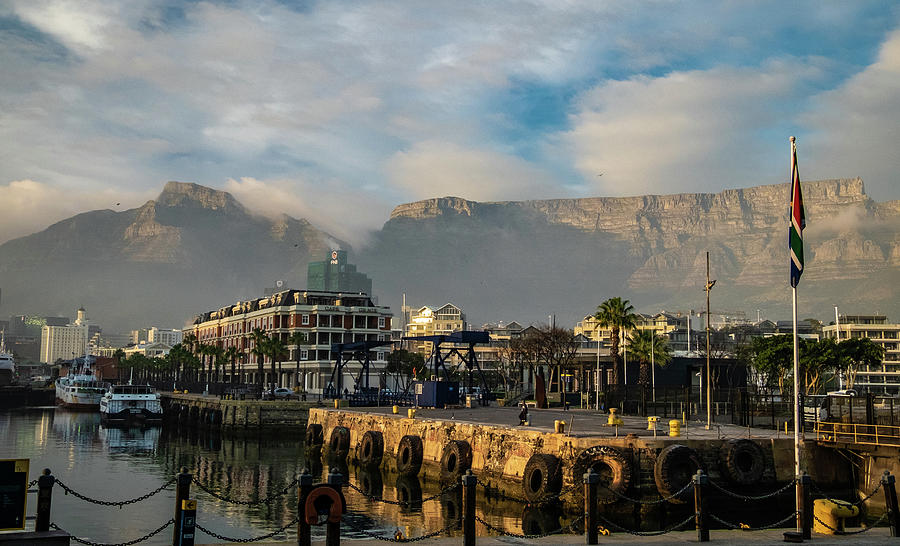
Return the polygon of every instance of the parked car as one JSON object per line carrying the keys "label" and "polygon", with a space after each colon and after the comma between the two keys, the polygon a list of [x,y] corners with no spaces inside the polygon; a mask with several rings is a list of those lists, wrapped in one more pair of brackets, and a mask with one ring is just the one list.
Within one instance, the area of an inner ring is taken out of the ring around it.
{"label": "parked car", "polygon": [[282,387],[280,388],[276,388],[273,392],[274,398],[279,399],[289,399],[294,397],[294,393],[291,389]]}

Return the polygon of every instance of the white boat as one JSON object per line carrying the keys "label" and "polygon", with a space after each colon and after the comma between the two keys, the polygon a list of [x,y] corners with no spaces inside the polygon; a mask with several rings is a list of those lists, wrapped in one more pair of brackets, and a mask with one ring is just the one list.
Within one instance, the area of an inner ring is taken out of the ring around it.
{"label": "white boat", "polygon": [[15,380],[15,365],[13,355],[5,350],[5,339],[0,331],[0,386],[11,385]]}
{"label": "white boat", "polygon": [[160,401],[160,395],[153,390],[149,385],[138,385],[125,384],[121,385],[112,385],[99,402],[100,406],[101,420],[108,423],[120,423],[139,422],[148,423],[161,422],[163,416]]}
{"label": "white boat", "polygon": [[109,383],[96,378],[90,366],[91,362],[88,356],[79,361],[75,359],[68,375],[58,378],[55,383],[57,403],[64,407],[78,409],[95,410],[99,408],[100,400],[109,388]]}

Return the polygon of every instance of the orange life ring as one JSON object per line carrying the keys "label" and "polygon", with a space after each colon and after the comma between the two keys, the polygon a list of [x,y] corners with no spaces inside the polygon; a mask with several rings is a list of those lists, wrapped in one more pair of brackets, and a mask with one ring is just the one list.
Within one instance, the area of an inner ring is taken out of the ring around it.
{"label": "orange life ring", "polygon": [[327,521],[331,523],[337,523],[341,521],[342,514],[346,512],[346,504],[342,492],[328,485],[320,485],[311,490],[306,499],[304,508],[306,523],[310,525],[315,525],[319,524],[319,513],[316,507],[316,503],[320,498],[325,497],[331,500]]}

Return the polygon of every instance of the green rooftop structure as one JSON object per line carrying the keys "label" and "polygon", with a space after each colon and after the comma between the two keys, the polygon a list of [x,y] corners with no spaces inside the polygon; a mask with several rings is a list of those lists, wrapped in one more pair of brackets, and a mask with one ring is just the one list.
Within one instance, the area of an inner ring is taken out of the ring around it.
{"label": "green rooftop structure", "polygon": [[357,271],[356,266],[347,262],[347,252],[342,250],[331,250],[329,259],[323,261],[309,262],[308,267],[307,289],[311,290],[337,292],[361,292],[372,296],[372,280],[366,275]]}

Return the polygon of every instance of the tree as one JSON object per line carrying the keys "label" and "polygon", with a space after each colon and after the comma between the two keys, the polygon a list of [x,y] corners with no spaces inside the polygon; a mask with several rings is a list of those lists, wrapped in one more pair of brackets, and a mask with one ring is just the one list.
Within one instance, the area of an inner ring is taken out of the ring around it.
{"label": "tree", "polygon": [[236,347],[231,347],[227,348],[224,353],[224,357],[231,365],[231,383],[235,383],[236,371],[235,367],[235,363],[237,359],[241,354]]}
{"label": "tree", "polygon": [[670,348],[666,337],[657,335],[651,330],[639,330],[635,329],[629,337],[629,344],[626,351],[629,357],[640,363],[639,384],[644,388],[650,388],[652,375],[651,364],[664,367],[670,362],[672,357]]}
{"label": "tree", "polygon": [[579,345],[572,331],[557,327],[543,326],[529,332],[531,350],[535,351],[538,362],[545,362],[551,370],[549,384],[551,388],[556,378],[557,392],[563,392],[561,377],[562,371],[571,365]]}
{"label": "tree", "polygon": [[118,347],[114,352],[113,357],[116,361],[116,368],[118,371],[119,381],[124,382],[122,374],[123,370],[122,367],[122,363],[126,356],[124,350]]}
{"label": "tree", "polygon": [[306,333],[298,331],[295,331],[290,334],[287,340],[287,345],[294,345],[294,356],[296,364],[296,368],[295,372],[296,374],[295,378],[299,386],[300,378],[300,359],[301,351],[300,346],[308,344],[308,337]]}
{"label": "tree", "polygon": [[266,354],[271,357],[272,376],[271,389],[272,394],[274,395],[274,390],[278,381],[279,374],[276,373],[276,362],[287,353],[287,345],[281,340],[278,334],[273,334],[265,344]]}
{"label": "tree", "polygon": [[873,342],[868,338],[849,338],[838,343],[838,349],[845,362],[848,379],[848,388],[853,388],[858,370],[862,365],[866,368],[880,364],[884,358],[884,348]]}
{"label": "tree", "polygon": [[605,300],[599,307],[595,315],[599,327],[609,327],[611,331],[610,353],[613,360],[613,376],[612,381],[618,388],[622,376],[620,368],[619,351],[619,335],[620,329],[634,328],[637,315],[633,313],[633,309],[628,300],[622,300],[619,296]]}
{"label": "tree", "polygon": [[406,394],[411,386],[413,381],[419,377],[424,378],[428,375],[425,366],[425,360],[422,354],[415,352],[410,352],[404,349],[393,351],[387,356],[387,362],[384,369],[387,374],[391,374],[394,378],[394,384]]}
{"label": "tree", "polygon": [[260,396],[263,391],[263,361],[265,356],[268,352],[266,346],[269,339],[263,330],[259,328],[254,328],[249,335],[253,346],[249,352],[257,357],[258,375],[257,380]]}

